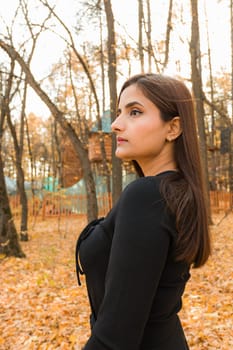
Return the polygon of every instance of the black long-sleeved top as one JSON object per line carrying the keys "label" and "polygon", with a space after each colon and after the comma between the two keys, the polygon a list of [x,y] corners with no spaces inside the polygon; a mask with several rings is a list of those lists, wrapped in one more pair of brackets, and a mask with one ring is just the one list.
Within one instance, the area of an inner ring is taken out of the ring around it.
{"label": "black long-sleeved top", "polygon": [[170,214],[160,193],[159,187],[160,179],[169,172],[165,172],[156,176],[139,178],[127,186],[123,192],[118,202],[104,219],[93,225],[79,241],[78,248],[81,265],[86,277],[86,282],[92,313],[92,333],[83,350],[184,350],[188,348],[180,322],[177,314],[181,308],[181,299],[186,283],[189,278],[189,267],[185,262],[174,262],[174,250],[177,234],[175,226],[175,218]]}

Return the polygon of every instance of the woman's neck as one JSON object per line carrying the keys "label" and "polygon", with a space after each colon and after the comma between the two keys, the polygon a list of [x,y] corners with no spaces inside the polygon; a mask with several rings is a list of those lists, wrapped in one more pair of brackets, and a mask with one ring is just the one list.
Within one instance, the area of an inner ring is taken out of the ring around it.
{"label": "woman's neck", "polygon": [[156,164],[141,165],[139,164],[144,174],[144,176],[154,176],[160,173],[167,171],[177,171],[177,166],[175,161],[173,160],[168,160],[168,161],[162,164],[160,164],[154,163]]}

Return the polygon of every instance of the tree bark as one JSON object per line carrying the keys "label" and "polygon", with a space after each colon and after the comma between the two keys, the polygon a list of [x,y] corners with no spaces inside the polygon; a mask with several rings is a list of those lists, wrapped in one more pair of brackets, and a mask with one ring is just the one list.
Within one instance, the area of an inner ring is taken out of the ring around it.
{"label": "tree bark", "polygon": [[[10,207],[7,191],[5,182],[4,171],[4,165],[2,159],[2,142],[4,127],[5,120],[7,112],[5,107],[8,105],[9,101],[10,92],[12,84],[12,80],[13,74],[9,74],[9,77],[7,83],[6,90],[3,97],[1,102],[0,127],[0,254],[5,254],[3,255],[9,256],[24,257],[25,255],[22,250],[18,240],[17,232],[14,223]],[[13,73],[13,70],[10,72]]]}
{"label": "tree bark", "polygon": [[14,223],[11,211],[7,194],[5,181],[4,179],[3,166],[2,157],[0,151],[0,254],[7,255],[5,256],[26,257],[22,250],[18,240],[17,232]]}
{"label": "tree bark", "polygon": [[153,48],[151,36],[152,34],[152,28],[151,15],[150,0],[148,0],[146,1],[147,15],[147,30],[146,30],[148,46],[148,72],[152,72],[152,66]]}
{"label": "tree bark", "polygon": [[[104,50],[103,31],[103,27],[101,13],[100,15],[100,61],[101,75],[102,95],[102,113],[104,113],[106,109],[105,106],[106,99],[105,90],[105,73],[104,54]],[[110,195],[111,191],[111,173],[109,164],[108,164],[106,152],[105,152],[103,152],[102,145],[104,146],[104,151],[105,151],[105,146],[102,141],[101,145],[100,143],[102,155],[104,161],[103,164],[104,174],[106,181],[107,191]],[[109,208],[111,205],[111,199],[109,194]]]}
{"label": "tree bark", "polygon": [[141,71],[143,74],[145,69],[144,66],[144,59],[143,40],[143,31],[144,15],[143,6],[143,2],[142,0],[138,0],[138,48],[139,58],[141,67]]}
{"label": "tree bark", "polygon": [[24,184],[25,183],[24,178],[24,171],[22,167],[22,143],[20,147],[18,140],[17,139],[16,131],[11,119],[10,113],[9,106],[6,106],[7,114],[7,119],[8,125],[10,129],[13,140],[15,152],[15,162],[17,174],[17,188],[19,192],[20,197],[21,209],[22,207],[21,214],[20,235],[21,242],[22,241],[28,241],[28,202]]}
{"label": "tree bark", "polygon": [[[116,81],[117,83],[116,68],[117,63],[116,60],[116,45],[115,38],[114,19],[112,10],[111,1],[109,0],[104,0],[105,11],[106,15],[108,32],[108,75],[110,94],[110,108],[111,118],[112,122],[116,117],[117,99],[117,94]],[[115,157],[116,139],[113,134],[112,141],[112,199],[113,205],[117,201],[119,197],[122,190],[122,176],[121,161]]]}
{"label": "tree bark", "polygon": [[[233,191],[233,139],[232,141],[233,136],[232,134],[233,128],[233,1],[231,0],[230,1],[230,12],[231,32],[231,72],[232,70],[231,79],[231,91],[232,103],[231,110],[232,114],[231,123],[231,132],[229,150],[229,188],[232,193]],[[231,203],[231,206],[233,206],[233,203]]]}
{"label": "tree bark", "polygon": [[172,29],[172,20],[173,4],[173,0],[170,0],[169,5],[168,15],[167,22],[166,36],[165,45],[165,54],[163,66],[163,68],[164,70],[167,66],[169,58],[170,38],[170,37]]}
{"label": "tree bark", "polygon": [[[215,139],[215,134],[216,130],[215,125],[215,111],[213,107],[214,106],[210,106],[211,112],[211,130],[209,139],[209,143],[211,151],[210,166],[210,172],[209,172],[211,187],[212,190],[216,190],[217,187],[216,170],[217,163],[216,162]],[[213,105],[214,101],[214,88],[213,75],[212,66],[211,53],[209,37],[208,22],[206,10],[206,6],[205,8],[206,26],[206,31],[208,50],[208,58],[209,72],[210,94],[211,102]]]}
{"label": "tree bark", "polygon": [[[191,58],[191,76],[193,91],[195,102],[197,120],[197,124],[199,136],[200,148],[201,157],[203,169],[203,174],[206,187],[207,191],[209,191],[208,163],[207,156],[206,138],[204,116],[205,118],[204,103],[204,96],[202,86],[201,66],[200,45],[199,29],[198,14],[198,0],[191,0],[192,27],[191,34],[190,50]],[[209,212],[210,210],[210,202],[209,204]]]}

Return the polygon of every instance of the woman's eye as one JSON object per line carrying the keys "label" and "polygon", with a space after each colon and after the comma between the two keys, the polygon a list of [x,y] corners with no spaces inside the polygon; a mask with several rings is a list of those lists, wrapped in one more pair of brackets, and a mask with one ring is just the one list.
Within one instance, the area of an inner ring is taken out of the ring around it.
{"label": "woman's eye", "polygon": [[142,114],[142,112],[136,109],[132,109],[134,110],[131,110],[130,115],[133,116],[137,116],[141,114]]}

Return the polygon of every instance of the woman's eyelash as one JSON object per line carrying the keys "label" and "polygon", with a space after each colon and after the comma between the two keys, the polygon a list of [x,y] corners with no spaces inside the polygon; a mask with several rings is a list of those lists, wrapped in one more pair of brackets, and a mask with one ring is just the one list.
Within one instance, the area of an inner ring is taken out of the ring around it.
{"label": "woman's eyelash", "polygon": [[141,111],[137,109],[133,109],[132,111],[131,109],[130,115],[134,115],[141,114],[143,113]]}

